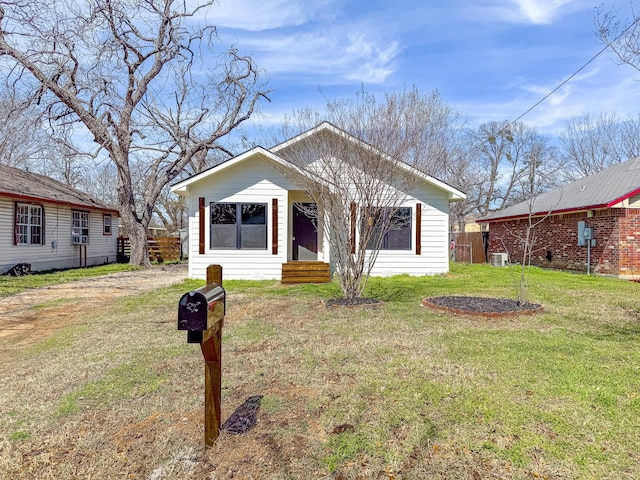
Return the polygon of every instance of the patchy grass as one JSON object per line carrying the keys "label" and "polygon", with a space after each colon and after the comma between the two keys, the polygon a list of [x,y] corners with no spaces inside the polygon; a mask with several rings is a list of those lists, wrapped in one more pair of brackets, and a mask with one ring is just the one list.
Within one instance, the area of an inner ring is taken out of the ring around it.
{"label": "patchy grass", "polygon": [[481,479],[615,479],[640,477],[640,284],[625,281],[530,268],[528,301],[545,305],[543,314],[498,320],[448,315],[424,309],[419,303],[422,297],[451,294],[516,298],[520,269],[454,265],[448,275],[416,278],[406,276],[370,279],[366,295],[384,300],[384,306],[374,309],[326,309],[323,301],[339,294],[338,284],[287,286],[274,282],[224,282],[229,297],[223,335],[223,421],[250,396],[263,395],[256,428],[243,435],[222,434],[212,450],[203,447],[203,361],[198,346],[186,344],[185,333],[176,330],[177,302],[181,294],[203,284],[196,280],[92,308],[92,324],[61,329],[42,343],[20,350],[0,365],[0,478],[144,478],[165,479],[210,478],[332,478]]}
{"label": "patchy grass", "polygon": [[134,266],[126,264],[110,264],[100,266],[53,271],[45,273],[37,273],[18,277],[4,276],[0,276],[0,297],[11,295],[25,290],[74,281],[80,279],[95,276],[105,275],[114,273],[139,270],[141,267]]}

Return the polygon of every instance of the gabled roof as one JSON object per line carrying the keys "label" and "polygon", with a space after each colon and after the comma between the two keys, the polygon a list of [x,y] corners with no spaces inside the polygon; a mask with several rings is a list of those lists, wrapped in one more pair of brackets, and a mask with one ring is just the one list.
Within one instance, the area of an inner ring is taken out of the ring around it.
{"label": "gabled roof", "polygon": [[0,195],[14,198],[18,200],[55,203],[75,207],[105,210],[118,214],[118,210],[113,207],[94,199],[88,194],[63,184],[49,177],[5,165],[0,165]]}
{"label": "gabled roof", "polygon": [[564,213],[613,207],[634,196],[640,194],[640,157],[636,157],[608,168],[579,180],[538,196],[531,201],[525,201],[493,213],[476,221],[480,223],[506,219],[528,217],[530,213],[534,215],[546,215],[550,213]]}
{"label": "gabled roof", "polygon": [[466,194],[450,185],[415,168],[401,161],[396,161],[386,153],[379,150],[327,121],[324,121],[315,127],[299,135],[269,149],[275,153],[285,149],[294,143],[300,142],[313,135],[328,131],[349,141],[359,147],[371,151],[392,163],[396,167],[403,169],[407,173],[411,174],[436,187],[447,192],[451,201],[456,201],[466,199]]}
{"label": "gabled roof", "polygon": [[171,191],[178,194],[186,192],[188,186],[212,175],[214,175],[256,156],[269,160],[290,168],[295,168],[290,163],[274,154],[262,147],[258,146],[247,151],[222,163],[203,171],[175,184],[170,187]]}
{"label": "gabled roof", "polygon": [[[204,171],[176,184],[171,187],[171,191],[177,193],[184,193],[189,185],[241,162],[256,155],[260,155],[265,158],[288,168],[296,169],[294,164],[277,154],[282,150],[311,136],[328,131],[340,136],[357,146],[372,151],[392,162],[394,160],[386,154],[328,122],[323,122],[315,127],[267,150],[262,147],[256,147],[233,158],[221,164]],[[461,191],[402,162],[393,163],[407,172],[420,178],[424,181],[448,193],[450,201],[456,201],[466,199],[466,194]]]}

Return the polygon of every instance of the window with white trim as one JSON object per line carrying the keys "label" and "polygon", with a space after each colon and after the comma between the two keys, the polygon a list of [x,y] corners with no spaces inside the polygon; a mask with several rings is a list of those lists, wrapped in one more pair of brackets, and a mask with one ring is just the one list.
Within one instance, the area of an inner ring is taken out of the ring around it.
{"label": "window with white trim", "polygon": [[267,249],[267,204],[257,203],[210,203],[211,219],[210,249]]}
{"label": "window with white trim", "polygon": [[72,213],[71,238],[71,244],[88,244],[89,236],[89,212],[79,211],[74,210]]}
{"label": "window with white trim", "polygon": [[110,214],[103,214],[103,235],[112,235],[112,218]]}
{"label": "window with white trim", "polygon": [[36,205],[16,203],[15,216],[15,241],[16,245],[42,245],[44,241],[43,232],[44,223],[43,208],[41,205]]}
{"label": "window with white trim", "polygon": [[[380,250],[411,250],[412,246],[411,238],[412,232],[412,207],[406,207],[392,208],[385,207],[381,208],[370,208],[367,215],[363,215],[363,221],[367,221],[373,228],[371,235],[367,243],[367,249],[370,250],[374,249],[376,245],[380,244]],[[382,238],[380,238],[384,226],[387,229]],[[366,210],[363,210],[363,214],[366,214]]]}

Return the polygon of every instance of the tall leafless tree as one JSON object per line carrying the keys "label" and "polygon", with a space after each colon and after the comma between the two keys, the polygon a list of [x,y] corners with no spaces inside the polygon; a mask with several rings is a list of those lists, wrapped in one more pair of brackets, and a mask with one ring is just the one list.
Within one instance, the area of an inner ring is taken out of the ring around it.
{"label": "tall leafless tree", "polygon": [[436,146],[440,139],[437,133],[447,117],[424,111],[423,107],[436,105],[414,88],[393,94],[386,94],[384,102],[377,103],[375,96],[362,90],[355,100],[348,99],[328,102],[326,113],[321,114],[311,109],[304,109],[295,113],[283,127],[282,138],[289,138],[313,128],[324,118],[333,126],[319,135],[310,135],[299,141],[279,147],[277,153],[297,167],[296,172],[284,168],[283,173],[302,186],[316,206],[304,212],[316,221],[318,228],[329,243],[344,296],[349,299],[362,296],[367,279],[379,255],[385,235],[389,232],[405,228],[413,222],[409,210],[401,208],[421,180],[411,168],[426,165],[430,155],[439,156],[444,146]]}
{"label": "tall leafless tree", "polygon": [[474,171],[477,175],[474,189],[468,191],[467,203],[475,206],[475,213],[485,215],[526,199],[528,195],[522,186],[527,184],[531,163],[534,162],[538,173],[546,172],[545,175],[536,175],[536,179],[543,179],[545,183],[537,186],[540,191],[553,187],[555,177],[550,172],[560,169],[555,150],[549,145],[547,139],[536,132],[533,128],[521,123],[501,122],[492,121],[481,125],[473,135],[471,160],[475,165]]}
{"label": "tall leafless tree", "polygon": [[0,95],[0,163],[19,168],[30,168],[41,161],[46,155],[52,144],[39,115],[23,100],[17,95],[10,94],[8,89],[4,89]]}
{"label": "tall leafless tree", "polygon": [[596,117],[587,113],[571,119],[559,137],[562,148],[562,153],[565,176],[570,180],[576,180],[592,174],[618,163],[640,155],[640,115],[621,118],[614,114],[602,113]]}
{"label": "tall leafless tree", "polygon": [[[3,59],[5,80],[14,88],[30,92],[33,103],[43,108],[52,127],[74,125],[77,149],[99,156],[106,154],[116,167],[118,206],[123,224],[132,239],[131,264],[149,265],[146,231],[162,188],[177,177],[187,165],[200,162],[209,150],[224,149],[220,141],[252,115],[260,99],[265,97],[264,78],[250,57],[243,56],[234,48],[219,53],[215,26],[197,18],[216,2],[209,0],[196,4],[179,0],[12,0],[0,2],[0,55]],[[93,148],[81,145],[82,141],[93,144]]]}
{"label": "tall leafless tree", "polygon": [[560,141],[563,148],[567,176],[571,179],[577,179],[590,175],[621,161],[619,154],[618,137],[618,128],[619,122],[615,115],[601,114],[596,118],[587,113],[577,117],[573,117],[567,124],[564,130],[560,135]]}

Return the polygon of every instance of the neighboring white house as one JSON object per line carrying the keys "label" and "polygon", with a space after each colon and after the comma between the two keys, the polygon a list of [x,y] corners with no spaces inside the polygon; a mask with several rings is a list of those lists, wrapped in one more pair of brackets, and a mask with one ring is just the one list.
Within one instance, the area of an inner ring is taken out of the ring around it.
{"label": "neighboring white house", "polygon": [[[331,264],[331,250],[328,239],[318,232],[317,225],[301,212],[299,205],[312,202],[304,190],[282,173],[287,169],[296,169],[278,153],[304,136],[299,136],[269,150],[261,147],[254,148],[217,166],[202,172],[172,186],[171,191],[189,198],[189,276],[193,278],[205,278],[207,265],[222,264],[225,279],[282,279],[283,264],[290,262],[318,261]],[[408,195],[403,195],[403,213],[412,216],[411,225],[395,236],[400,246],[386,245],[380,252],[371,274],[375,276],[386,276],[398,274],[422,275],[448,272],[449,202],[465,199],[465,194],[439,180],[406,166],[405,170],[416,176],[418,187]],[[362,142],[334,126],[326,122],[305,133],[304,137],[329,131],[349,139],[356,148],[362,148]]]}
{"label": "neighboring white house", "polygon": [[45,176],[0,164],[0,251],[0,273],[4,273],[12,267],[21,263],[30,264],[33,271],[87,266],[116,262],[119,214],[117,210],[93,199],[88,195]]}

